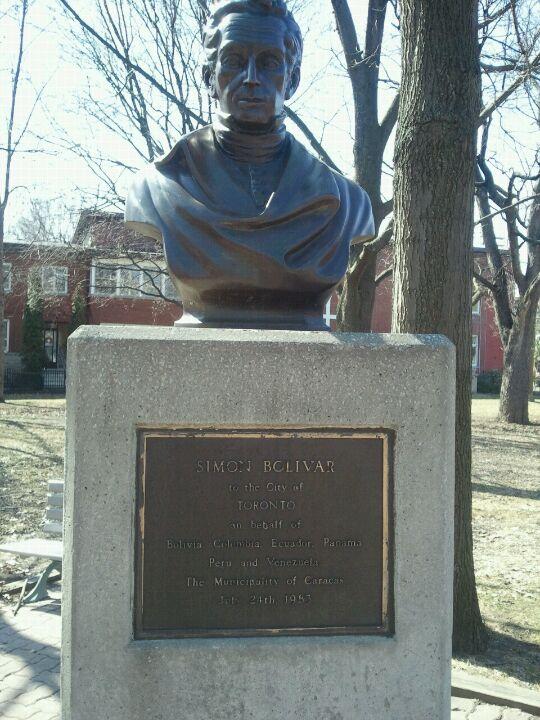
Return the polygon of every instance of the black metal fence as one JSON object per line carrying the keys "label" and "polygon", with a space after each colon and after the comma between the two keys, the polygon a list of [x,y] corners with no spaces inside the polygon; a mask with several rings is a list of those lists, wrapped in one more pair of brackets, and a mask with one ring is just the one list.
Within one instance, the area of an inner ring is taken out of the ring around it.
{"label": "black metal fence", "polygon": [[6,394],[11,393],[29,393],[40,392],[54,394],[61,394],[65,393],[66,381],[66,373],[65,369],[45,369],[40,372],[29,372],[22,370],[11,368],[6,368],[4,376],[4,390]]}

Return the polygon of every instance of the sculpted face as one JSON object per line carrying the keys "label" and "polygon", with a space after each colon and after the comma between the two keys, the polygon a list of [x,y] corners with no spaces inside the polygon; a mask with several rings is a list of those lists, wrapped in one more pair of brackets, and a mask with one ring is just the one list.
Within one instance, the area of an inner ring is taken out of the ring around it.
{"label": "sculpted face", "polygon": [[274,118],[282,113],[284,102],[294,94],[299,82],[299,70],[291,71],[287,58],[286,39],[286,25],[278,18],[270,16],[255,17],[245,13],[227,15],[220,24],[221,41],[219,46],[215,71],[213,92],[223,112],[232,116],[238,124],[268,125]]}

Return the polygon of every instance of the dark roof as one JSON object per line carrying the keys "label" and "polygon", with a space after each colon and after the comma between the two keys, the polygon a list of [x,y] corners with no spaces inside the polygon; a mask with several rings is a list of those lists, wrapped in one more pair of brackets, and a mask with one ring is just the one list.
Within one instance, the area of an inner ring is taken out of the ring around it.
{"label": "dark roof", "polygon": [[61,243],[23,243],[5,242],[3,247],[4,251],[4,256],[15,255],[24,255],[38,259],[43,256],[49,259],[56,257],[61,258],[65,258],[68,256],[77,256],[84,253],[84,249]]}
{"label": "dark roof", "polygon": [[124,223],[123,214],[116,212],[108,212],[89,210],[83,210],[78,221],[72,240],[73,245],[80,246],[85,248],[113,252],[118,249],[128,251],[145,253],[162,254],[162,248],[160,243],[153,239],[145,237],[127,228]]}

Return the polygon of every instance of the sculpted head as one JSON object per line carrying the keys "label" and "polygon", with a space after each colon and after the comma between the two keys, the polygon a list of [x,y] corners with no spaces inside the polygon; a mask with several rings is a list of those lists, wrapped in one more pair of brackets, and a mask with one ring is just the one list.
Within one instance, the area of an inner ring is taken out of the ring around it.
{"label": "sculpted head", "polygon": [[232,117],[237,124],[251,126],[269,126],[275,118],[282,115],[284,102],[293,96],[299,84],[303,44],[300,30],[284,0],[218,0],[214,5],[203,35],[203,42],[207,59],[204,69],[204,79],[212,97],[217,100],[223,113]]}

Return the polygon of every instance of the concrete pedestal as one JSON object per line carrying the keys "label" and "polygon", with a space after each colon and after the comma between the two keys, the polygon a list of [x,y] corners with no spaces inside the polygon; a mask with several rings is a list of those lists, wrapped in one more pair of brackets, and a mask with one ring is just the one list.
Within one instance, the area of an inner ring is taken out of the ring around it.
{"label": "concrete pedestal", "polygon": [[[450,718],[450,674],[452,602],[454,417],[454,350],[444,338],[432,336],[363,335],[276,331],[124,327],[83,327],[70,339],[68,381],[67,476],[65,500],[62,687],[64,720],[446,720]],[[396,431],[394,466],[395,557],[394,562],[395,636],[282,637],[137,641],[133,640],[134,530],[137,452],[136,427],[149,426],[317,427],[388,428]]]}

